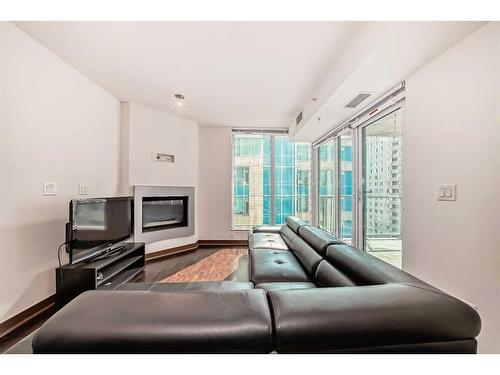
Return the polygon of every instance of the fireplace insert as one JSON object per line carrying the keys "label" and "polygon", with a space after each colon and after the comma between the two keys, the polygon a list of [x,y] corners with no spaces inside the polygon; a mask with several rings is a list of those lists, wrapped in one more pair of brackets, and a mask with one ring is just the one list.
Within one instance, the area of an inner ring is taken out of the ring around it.
{"label": "fireplace insert", "polygon": [[157,197],[142,197],[142,232],[148,232],[173,228],[180,227],[184,227],[188,225],[188,196],[171,196]]}

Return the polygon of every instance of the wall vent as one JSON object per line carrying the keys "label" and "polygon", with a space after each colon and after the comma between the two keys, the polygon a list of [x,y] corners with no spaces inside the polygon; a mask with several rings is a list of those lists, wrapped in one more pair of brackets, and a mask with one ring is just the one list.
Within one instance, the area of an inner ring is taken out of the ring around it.
{"label": "wall vent", "polygon": [[357,107],[360,103],[367,99],[367,98],[373,94],[369,93],[360,93],[352,100],[346,105],[344,106],[347,108],[353,108]]}
{"label": "wall vent", "polygon": [[152,161],[160,161],[165,162],[174,163],[175,159],[174,155],[166,154],[167,153],[152,152]]}

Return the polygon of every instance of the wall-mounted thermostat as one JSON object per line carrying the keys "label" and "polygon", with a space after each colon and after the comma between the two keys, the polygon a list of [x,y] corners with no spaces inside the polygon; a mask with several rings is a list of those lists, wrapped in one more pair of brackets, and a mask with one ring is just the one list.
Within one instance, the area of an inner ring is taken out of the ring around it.
{"label": "wall-mounted thermostat", "polygon": [[174,163],[174,155],[162,153],[154,152],[152,154],[152,161],[158,161]]}

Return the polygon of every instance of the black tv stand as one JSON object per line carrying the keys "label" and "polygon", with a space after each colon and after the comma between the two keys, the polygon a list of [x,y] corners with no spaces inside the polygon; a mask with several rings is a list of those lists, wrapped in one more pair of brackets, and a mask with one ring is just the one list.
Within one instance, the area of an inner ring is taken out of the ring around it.
{"label": "black tv stand", "polygon": [[144,269],[145,261],[145,243],[124,243],[125,247],[117,246],[110,248],[108,252],[100,255],[88,261],[74,264],[69,264],[56,268],[56,298],[58,306],[62,307],[74,298],[85,291],[98,289],[105,290],[111,290],[124,283],[130,280]]}
{"label": "black tv stand", "polygon": [[112,247],[110,247],[99,253],[94,257],[91,258],[85,261],[88,263],[107,258],[114,256],[123,251],[127,250],[128,248],[126,244],[123,244]]}

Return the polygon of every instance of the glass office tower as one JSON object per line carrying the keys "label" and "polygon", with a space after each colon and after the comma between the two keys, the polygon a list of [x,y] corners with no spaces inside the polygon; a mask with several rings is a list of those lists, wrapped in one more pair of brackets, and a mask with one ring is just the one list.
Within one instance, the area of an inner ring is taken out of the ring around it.
{"label": "glass office tower", "polygon": [[311,166],[311,149],[309,143],[290,142],[288,136],[270,135],[241,134],[235,133],[233,141],[233,227],[249,226],[263,224],[283,224],[287,216],[297,216],[306,221],[310,222],[310,201],[309,190]]}

